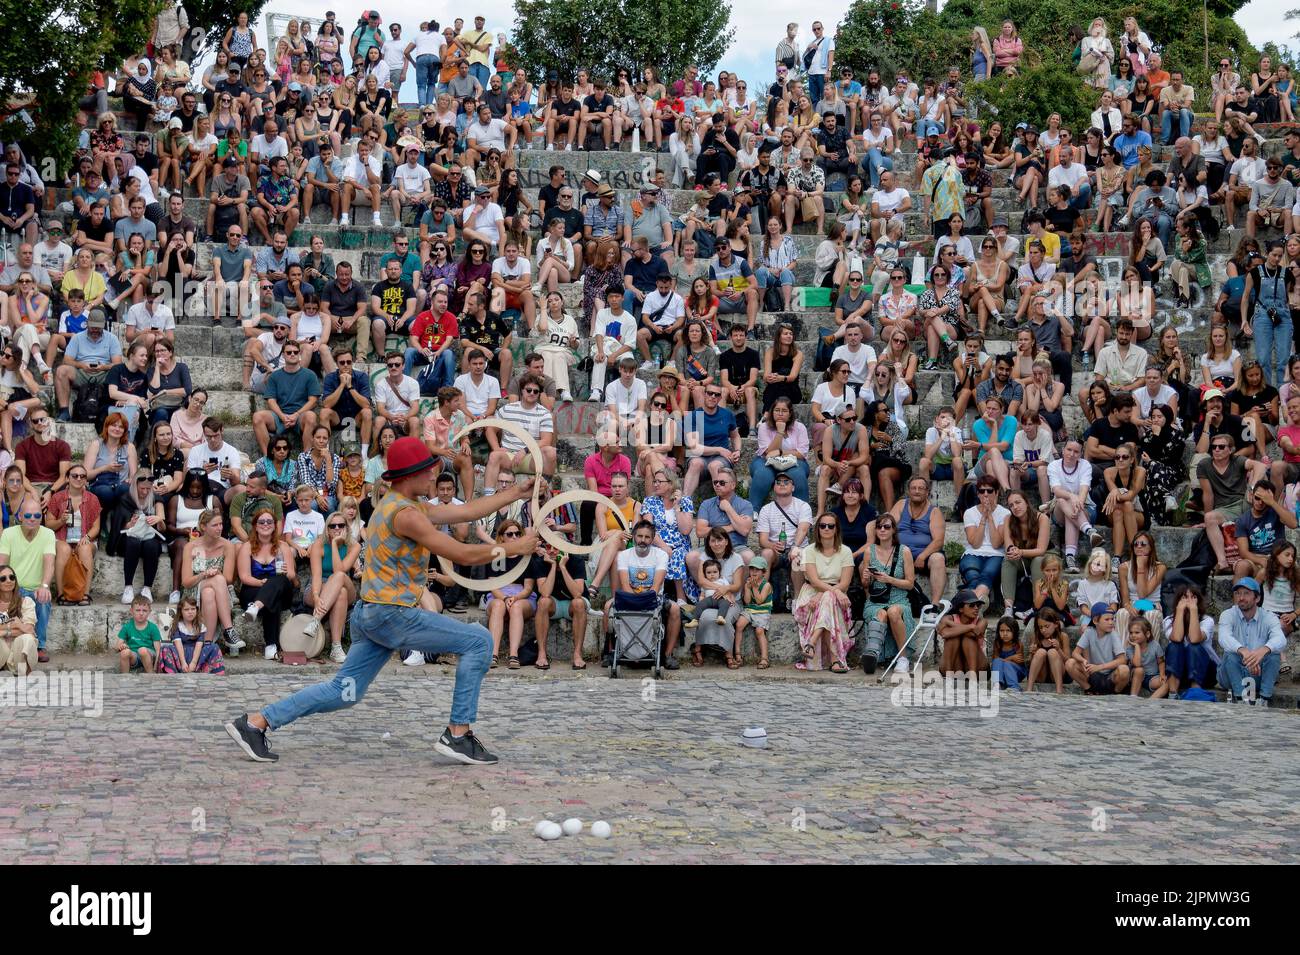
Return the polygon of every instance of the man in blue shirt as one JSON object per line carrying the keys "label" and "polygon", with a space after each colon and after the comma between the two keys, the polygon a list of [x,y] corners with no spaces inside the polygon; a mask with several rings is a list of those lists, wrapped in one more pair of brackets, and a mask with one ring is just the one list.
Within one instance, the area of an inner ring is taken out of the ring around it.
{"label": "man in blue shirt", "polygon": [[354,371],[354,356],[351,350],[345,346],[332,351],[336,369],[325,376],[321,391],[322,398],[319,419],[321,424],[334,429],[340,427],[342,421],[351,418],[356,422],[361,451],[363,459],[368,457],[372,425],[373,405],[370,377],[361,371]]}
{"label": "man in blue shirt", "polygon": [[1223,664],[1219,671],[1219,685],[1231,692],[1231,702],[1247,701],[1263,707],[1269,707],[1275,682],[1281,666],[1281,654],[1287,643],[1276,614],[1258,605],[1262,598],[1261,586],[1253,577],[1244,577],[1236,580],[1233,590],[1234,606],[1220,614],[1217,631],[1220,647],[1223,652]]}
{"label": "man in blue shirt", "polygon": [[697,513],[696,534],[701,546],[687,554],[686,563],[688,571],[698,578],[699,566],[707,556],[704,547],[705,540],[711,528],[721,528],[728,533],[735,553],[740,555],[747,563],[755,556],[746,544],[754,522],[754,509],[748,500],[736,494],[736,474],[730,467],[720,467],[712,479],[715,496],[703,501]]}
{"label": "man in blue shirt", "polygon": [[87,319],[86,329],[72,336],[66,349],[63,360],[55,371],[55,390],[59,411],[57,417],[58,421],[70,421],[71,388],[80,389],[91,385],[98,386],[104,383],[111,368],[123,361],[121,344],[115,335],[105,331],[105,315],[100,308],[91,311]]}
{"label": "man in blue shirt", "polygon": [[740,459],[741,441],[734,414],[730,409],[718,407],[724,391],[719,383],[712,383],[705,388],[704,410],[697,409],[688,415],[685,427],[685,444],[690,460],[683,484],[683,494],[689,497],[693,494],[703,474],[707,471],[711,480],[716,480],[723,468],[734,468]]}
{"label": "man in blue shirt", "polygon": [[1152,147],[1152,138],[1147,132],[1138,130],[1136,117],[1130,116],[1124,117],[1122,124],[1122,131],[1120,135],[1115,137],[1112,144],[1121,156],[1122,164],[1125,169],[1133,168],[1138,162],[1137,150],[1141,146]]}
{"label": "man in blue shirt", "polygon": [[322,392],[321,380],[301,363],[301,347],[296,340],[285,341],[282,351],[283,365],[268,377],[264,390],[268,408],[254,412],[253,423],[256,438],[263,455],[267,453],[269,439],[273,428],[276,435],[296,428],[301,430],[302,447],[310,447],[310,437],[318,421],[316,409]]}

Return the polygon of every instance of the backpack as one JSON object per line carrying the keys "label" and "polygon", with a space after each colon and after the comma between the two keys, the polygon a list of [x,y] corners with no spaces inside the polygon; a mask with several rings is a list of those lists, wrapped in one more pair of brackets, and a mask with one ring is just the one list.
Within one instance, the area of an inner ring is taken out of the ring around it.
{"label": "backpack", "polygon": [[784,299],[781,290],[781,286],[778,281],[774,281],[764,290],[763,311],[770,313],[777,313],[785,311]]}
{"label": "backpack", "polygon": [[74,421],[94,424],[98,429],[107,413],[108,402],[106,385],[102,383],[89,383],[79,389],[72,409],[71,416]]}
{"label": "backpack", "polygon": [[834,329],[823,327],[818,327],[818,341],[815,353],[813,367],[815,372],[824,372],[828,370],[832,361],[836,344],[835,339],[827,343],[826,338],[832,335]]}

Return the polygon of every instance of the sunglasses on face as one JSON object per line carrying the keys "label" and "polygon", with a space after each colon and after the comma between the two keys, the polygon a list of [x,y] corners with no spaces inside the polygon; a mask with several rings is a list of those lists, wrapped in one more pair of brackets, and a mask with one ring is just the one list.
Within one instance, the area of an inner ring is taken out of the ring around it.
{"label": "sunglasses on face", "polygon": [[819,523],[817,527],[821,530],[835,530],[837,525],[834,523],[827,522],[829,523]]}
{"label": "sunglasses on face", "polygon": [[274,519],[270,518],[265,518],[261,519],[258,519],[255,523],[260,526],[269,526],[275,523]]}
{"label": "sunglasses on face", "polygon": [[336,530],[340,530],[345,529],[346,525],[342,523],[332,523],[327,525],[328,529]]}
{"label": "sunglasses on face", "polygon": [[40,519],[42,515],[40,512],[22,512],[19,516],[23,519]]}
{"label": "sunglasses on face", "polygon": [[16,582],[16,576],[12,574],[6,574],[4,575],[0,575],[0,583],[7,582]]}
{"label": "sunglasses on face", "polygon": [[995,494],[997,493],[995,489],[987,488],[980,488],[977,493],[981,495],[990,494]]}
{"label": "sunglasses on face", "polygon": [[504,539],[518,538],[522,535],[517,531],[508,531],[503,534]]}
{"label": "sunglasses on face", "polygon": [[716,392],[710,391],[706,393],[706,397],[715,398],[722,398],[722,392]]}

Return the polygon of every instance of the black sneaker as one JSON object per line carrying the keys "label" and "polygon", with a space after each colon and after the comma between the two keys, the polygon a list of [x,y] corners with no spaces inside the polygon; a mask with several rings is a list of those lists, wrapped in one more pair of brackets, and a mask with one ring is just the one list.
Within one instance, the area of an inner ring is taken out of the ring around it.
{"label": "black sneaker", "polygon": [[248,757],[255,761],[266,762],[276,762],[279,757],[270,750],[265,731],[250,725],[246,714],[242,714],[236,719],[224,724],[228,734],[238,744]]}
{"label": "black sneaker", "polygon": [[610,668],[613,663],[613,657],[612,653],[606,653],[602,655],[601,662],[602,668]]}
{"label": "black sneaker", "polygon": [[668,670],[674,671],[679,670],[680,664],[675,655],[667,655],[663,661],[663,667]]}
{"label": "black sneaker", "polygon": [[490,765],[498,762],[498,758],[486,750],[471,730],[458,737],[453,736],[449,729],[445,729],[434,746],[435,750],[441,754],[462,763],[474,765]]}

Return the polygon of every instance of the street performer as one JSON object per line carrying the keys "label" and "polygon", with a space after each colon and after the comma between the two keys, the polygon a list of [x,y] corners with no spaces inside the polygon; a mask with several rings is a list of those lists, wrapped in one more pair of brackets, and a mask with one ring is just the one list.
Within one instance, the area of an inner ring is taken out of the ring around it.
{"label": "street performer", "polygon": [[490,632],[481,625],[461,622],[420,608],[431,552],[463,565],[489,564],[500,547],[507,558],[533,554],[539,542],[535,529],[501,544],[465,544],[435,529],[435,525],[473,522],[514,501],[533,496],[532,481],[462,505],[422,505],[420,499],[432,497],[432,479],[440,463],[417,437],[400,437],[389,447],[383,479],[392,489],[382,498],[370,520],[367,532],[367,555],[360,588],[360,598],[351,615],[352,642],[346,661],[333,679],[316,684],[253,713],[243,715],[225,724],[226,731],[254,761],[276,762],[265,734],[309,715],[349,707],[357,703],[391,654],[418,651],[430,659],[447,652],[458,656],[450,723],[435,745],[435,751],[465,764],[484,765],[498,762],[469,728],[476,717],[481,684],[488,670],[492,646]]}

